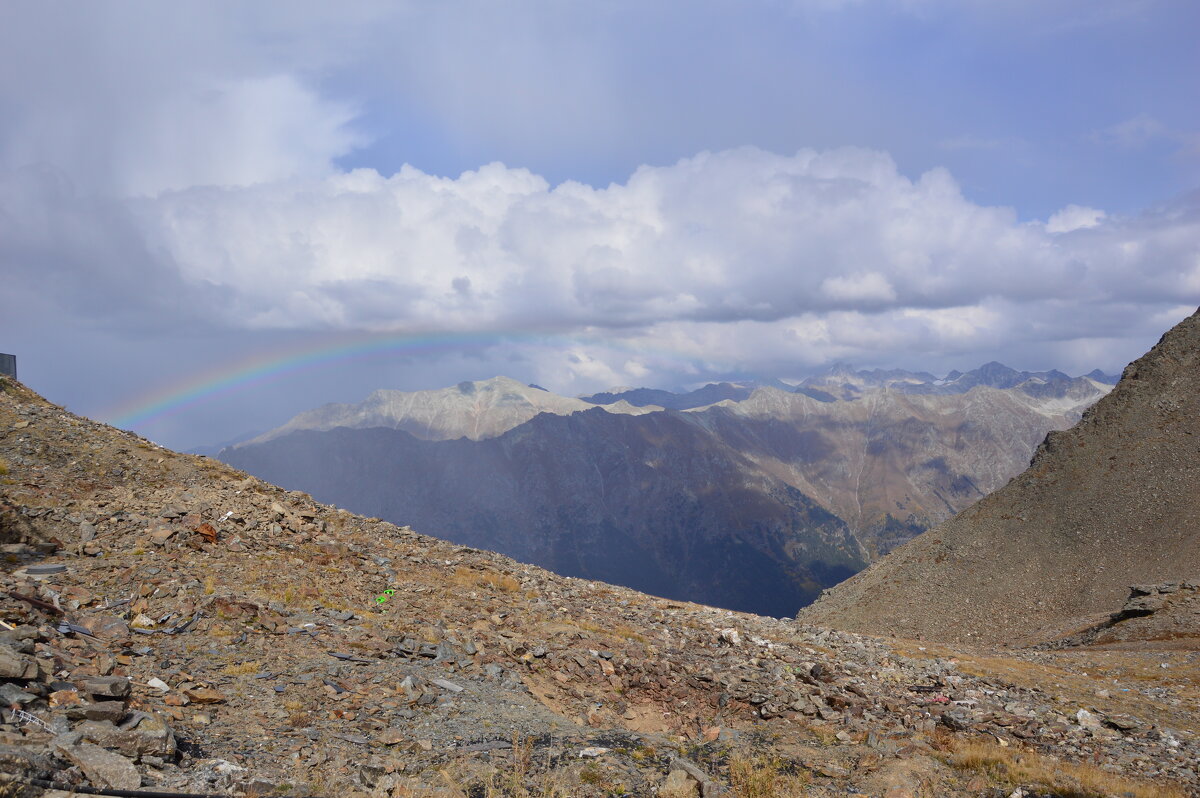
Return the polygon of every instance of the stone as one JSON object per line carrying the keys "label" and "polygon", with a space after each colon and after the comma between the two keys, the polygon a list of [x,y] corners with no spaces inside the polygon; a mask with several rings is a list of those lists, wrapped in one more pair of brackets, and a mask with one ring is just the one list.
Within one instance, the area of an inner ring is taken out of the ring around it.
{"label": "stone", "polygon": [[82,687],[85,692],[93,696],[121,698],[128,696],[130,692],[130,681],[127,677],[115,676],[93,676],[84,678]]}
{"label": "stone", "polygon": [[37,664],[34,658],[20,653],[6,646],[0,646],[0,678],[29,680],[37,678],[38,674]]}
{"label": "stone", "polygon": [[5,706],[20,705],[24,706],[38,699],[37,695],[21,690],[16,684],[10,683],[0,684],[0,700]]}
{"label": "stone", "polygon": [[106,615],[90,619],[89,623],[93,635],[103,639],[121,639],[129,636],[128,625],[120,618],[110,615]]}
{"label": "stone", "polygon": [[406,741],[408,737],[401,729],[395,728],[390,728],[379,734],[378,741],[384,745],[390,746],[399,744]]}
{"label": "stone", "polygon": [[450,681],[442,679],[432,679],[431,683],[453,693],[458,693],[464,690],[462,686]]}
{"label": "stone", "polygon": [[1096,730],[1100,729],[1102,726],[1101,720],[1097,716],[1085,709],[1079,709],[1075,715],[1075,718],[1078,724],[1085,729]]}
{"label": "stone", "polygon": [[73,733],[59,736],[54,742],[54,748],[61,756],[80,768],[88,779],[94,784],[102,788],[121,790],[133,790],[141,787],[141,778],[134,764],[124,756],[88,742],[80,741],[80,733]]}
{"label": "stone", "polygon": [[162,720],[155,716],[138,712],[133,725],[118,727],[108,721],[89,721],[79,724],[75,730],[83,735],[85,739],[107,749],[115,750],[129,757],[138,757],[142,755],[151,755],[163,757],[170,757],[174,755],[176,748],[175,738],[169,726]]}
{"label": "stone", "polygon": [[82,706],[82,716],[89,720],[118,722],[126,715],[126,705],[121,701],[96,701]]}
{"label": "stone", "polygon": [[1139,729],[1142,725],[1141,721],[1131,716],[1122,714],[1108,716],[1105,720],[1106,724],[1122,732],[1129,732]]}
{"label": "stone", "polygon": [[679,769],[674,769],[669,772],[659,787],[658,794],[661,798],[700,798],[700,785],[686,771]]}
{"label": "stone", "polygon": [[197,687],[184,690],[184,694],[193,702],[201,704],[209,704],[222,703],[227,700],[223,694],[213,688],[203,687]]}

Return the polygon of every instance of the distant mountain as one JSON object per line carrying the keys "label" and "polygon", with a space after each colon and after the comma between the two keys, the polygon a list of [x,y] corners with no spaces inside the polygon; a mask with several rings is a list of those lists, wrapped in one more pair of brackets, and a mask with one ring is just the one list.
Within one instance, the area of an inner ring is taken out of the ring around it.
{"label": "distant mountain", "polygon": [[215,457],[224,449],[253,439],[263,434],[263,429],[246,432],[216,444],[206,445],[202,445],[186,450],[185,453],[200,455],[211,457]]}
{"label": "distant mountain", "polygon": [[1114,385],[1120,380],[1120,375],[1114,376],[1106,374],[1099,369],[1095,369],[1084,376],[1101,383],[1112,385]]}
{"label": "distant mountain", "polygon": [[[412,392],[385,389],[374,391],[363,402],[355,404],[331,403],[299,414],[280,427],[258,436],[247,443],[258,444],[298,430],[329,430],[339,427],[400,429],[424,440],[450,440],[463,437],[473,440],[495,437],[543,413],[564,415],[594,408],[596,404],[555,394],[535,385],[528,385],[506,377],[496,377],[485,381],[463,382],[449,388]],[[659,408],[633,406],[624,402],[615,402],[605,407],[608,412],[636,414],[650,412]]]}
{"label": "distant mountain", "polygon": [[[769,614],[790,614],[817,594],[887,551],[970,505],[1018,473],[1048,430],[1069,427],[1108,387],[1085,379],[1061,396],[1017,388],[1001,389],[979,385],[964,391],[928,392],[906,390],[927,383],[931,375],[842,369],[833,375],[854,398],[813,397],[777,388],[721,383],[685,394],[631,389],[600,394],[605,406],[560,396],[504,378],[417,393],[377,392],[360,405],[334,405],[297,416],[284,427],[221,453],[221,458],[258,476],[359,512],[422,528],[440,537],[502,552],[564,573],[614,581],[655,593]],[[683,411],[635,403],[660,400],[683,406]]]}
{"label": "distant mountain", "polygon": [[500,551],[564,574],[640,587],[659,595],[782,616],[813,599],[822,588],[842,580],[866,565],[866,557],[845,523],[791,486],[755,468],[746,458],[706,432],[696,418],[669,411],[636,417],[593,410],[568,416],[545,414],[499,437],[485,440],[424,441],[402,431],[376,429],[294,433],[257,445],[227,451],[223,458],[235,466],[312,494],[315,498],[383,518],[402,519],[458,543]]}
{"label": "distant mountain", "polygon": [[698,389],[682,394],[658,389],[636,388],[623,388],[581,397],[583,401],[601,405],[610,405],[624,401],[633,406],[644,407],[655,406],[667,409],[685,410],[708,406],[725,400],[740,401],[747,398],[759,387],[775,387],[787,390],[791,387],[777,380],[733,383],[725,382],[708,384]]}
{"label": "distant mountain", "polygon": [[1019,371],[994,361],[966,373],[953,371],[940,380],[927,372],[910,372],[902,370],[884,370],[856,371],[843,364],[838,364],[816,375],[804,379],[794,390],[816,398],[829,397],[853,402],[868,390],[886,388],[909,393],[943,395],[964,393],[976,387],[987,387],[1003,390],[1015,390],[1037,397],[1078,398],[1094,394],[1097,387],[1115,384],[1117,380],[1097,370],[1085,376],[1073,378],[1059,371],[1035,372]]}
{"label": "distant mountain", "polygon": [[[881,560],[869,569],[827,593],[801,616],[807,621],[873,633],[978,642],[1042,642],[1088,634],[1171,605],[1175,596],[1191,597],[1179,584],[1200,577],[1200,310],[1167,333],[1151,351],[1128,367],[1114,390],[1089,409],[1073,429],[1047,434],[1027,470],[984,500]],[[1200,637],[1200,617],[1181,603],[1175,622],[1142,625],[1165,641]],[[1141,589],[1133,611],[1127,609],[1131,585],[1163,585]]]}

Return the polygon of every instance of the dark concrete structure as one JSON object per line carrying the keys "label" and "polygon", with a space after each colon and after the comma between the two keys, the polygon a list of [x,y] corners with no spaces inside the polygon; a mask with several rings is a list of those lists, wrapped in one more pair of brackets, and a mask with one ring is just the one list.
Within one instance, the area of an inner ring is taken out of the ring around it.
{"label": "dark concrete structure", "polygon": [[0,353],[0,375],[5,375],[10,376],[15,379],[17,378],[16,357],[15,355]]}

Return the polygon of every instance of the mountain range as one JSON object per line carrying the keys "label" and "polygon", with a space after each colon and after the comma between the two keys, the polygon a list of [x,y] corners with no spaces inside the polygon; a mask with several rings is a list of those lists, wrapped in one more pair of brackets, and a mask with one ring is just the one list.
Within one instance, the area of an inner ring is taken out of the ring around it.
{"label": "mountain range", "polygon": [[[798,620],[768,618],[660,598],[601,582],[563,577],[488,551],[457,545],[332,507],[203,457],[173,453],[133,434],[74,415],[0,375],[0,756],[0,794],[388,796],[741,796],[1076,796],[1080,798],[1182,798],[1200,791],[1200,704],[1197,700],[1200,594],[1196,565],[1200,314],[1173,330],[1069,431],[1047,435],[1030,467],[997,492],[829,592]],[[593,419],[633,424],[692,418],[672,410],[633,417],[592,408],[566,416],[540,415],[499,437],[538,423]],[[394,430],[338,428],[327,433],[298,431],[266,443],[330,434],[412,435]]]}
{"label": "mountain range", "polygon": [[1111,387],[1108,379],[1025,372],[992,363],[974,371],[942,377],[902,371],[857,371],[841,365],[793,386],[776,380],[714,384],[686,393],[624,388],[582,398],[565,397],[503,377],[424,392],[375,391],[363,403],[328,405],[300,414],[279,428],[222,451],[219,458],[257,476],[361,513],[416,527],[447,540],[497,551],[565,574],[619,583],[659,595],[784,617],[896,546],[975,502],[1019,472],[1048,430],[1066,428]]}
{"label": "mountain range", "polygon": [[[1157,638],[1165,642],[1200,636],[1200,602],[1192,602],[1186,585],[1200,586],[1200,315],[1198,311],[1167,333],[1147,354],[1127,367],[1117,388],[1086,411],[1080,423],[1068,430],[1051,432],[1039,446],[1029,468],[1001,489],[832,590],[801,614],[805,620],[866,632],[962,642],[1049,643],[1082,635],[1089,640],[1102,636],[1122,616],[1132,585],[1143,585],[1130,616],[1156,615]],[[1180,613],[1179,624],[1162,622],[1174,612]]]}

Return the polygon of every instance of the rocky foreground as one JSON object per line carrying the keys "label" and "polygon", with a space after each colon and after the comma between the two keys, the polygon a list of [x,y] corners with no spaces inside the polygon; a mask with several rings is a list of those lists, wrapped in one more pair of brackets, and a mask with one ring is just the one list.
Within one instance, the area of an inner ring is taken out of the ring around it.
{"label": "rocky foreground", "polygon": [[387,796],[610,795],[712,796],[1164,796],[1200,794],[1200,660],[1193,650],[1109,647],[1020,652],[938,648],[921,642],[870,637],[666,600],[599,583],[563,578],[491,553],[449,544],[289,493],[205,458],[176,454],[129,434],[73,416],[8,380],[0,380],[0,704],[0,795],[63,794],[45,785],[237,795]]}

